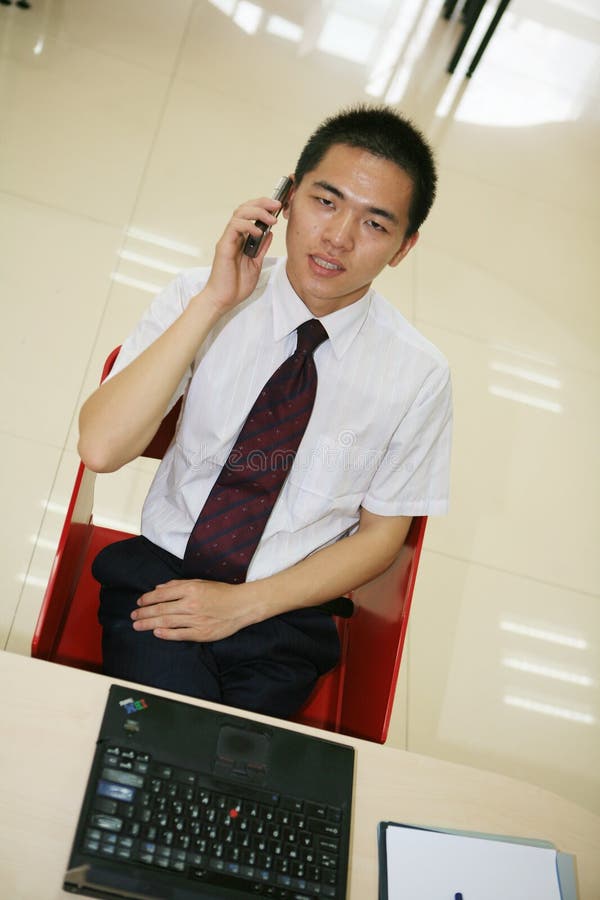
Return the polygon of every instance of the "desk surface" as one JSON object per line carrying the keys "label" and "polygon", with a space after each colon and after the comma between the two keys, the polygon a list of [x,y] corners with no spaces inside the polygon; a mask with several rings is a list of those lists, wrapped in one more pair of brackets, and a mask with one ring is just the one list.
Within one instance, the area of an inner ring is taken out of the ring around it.
{"label": "desk surface", "polygon": [[[54,900],[68,896],[61,887],[110,680],[104,677],[0,651],[0,881],[2,896],[16,900]],[[355,745],[357,752],[356,789],[352,837],[349,900],[375,900],[377,894],[376,825],[382,819],[550,839],[559,849],[576,854],[580,900],[596,900],[600,895],[600,817],[543,789],[507,777],[341,736],[338,740]],[[313,729],[301,728],[311,733],[324,734]]]}

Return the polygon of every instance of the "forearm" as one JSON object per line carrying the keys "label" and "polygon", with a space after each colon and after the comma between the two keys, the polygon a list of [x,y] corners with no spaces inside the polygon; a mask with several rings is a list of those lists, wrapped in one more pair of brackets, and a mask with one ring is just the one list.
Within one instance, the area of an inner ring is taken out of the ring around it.
{"label": "forearm", "polygon": [[262,230],[255,225],[257,218],[271,226],[278,220],[272,213],[282,205],[269,197],[245,203],[237,209],[217,244],[209,278],[204,290],[191,299],[183,313],[142,353],[124,369],[100,387],[85,403],[80,414],[80,438],[78,448],[81,457],[88,467],[99,472],[114,471],[140,454],[152,439],[166,411],[168,403],[210,330],[223,315],[247,298],[255,289],[265,256],[272,240],[272,234],[267,235],[257,256],[251,259],[242,253],[244,235],[262,236]]}
{"label": "forearm", "polygon": [[219,319],[220,313],[212,298],[202,292],[193,298],[180,317],[142,353],[119,373],[101,385],[82,406],[79,421],[79,454],[88,467],[99,472],[114,471],[140,454],[152,439],[165,413],[172,396],[210,330]]}
{"label": "forearm", "polygon": [[383,572],[392,564],[403,544],[410,526],[411,517],[397,517],[386,519],[362,512],[360,527],[354,534],[316,552],[299,563],[269,577],[241,585],[252,617],[258,621],[295,609],[313,606],[342,595],[366,583]]}
{"label": "forearm", "polygon": [[152,630],[160,639],[205,641],[220,640],[246,627],[291,610],[313,606],[346,593],[372,579],[390,566],[404,543],[411,521],[410,517],[381,517],[361,509],[359,528],[356,533],[315,553],[299,563],[270,577],[237,585],[194,579],[174,580],[158,586],[138,599],[138,607],[131,615],[134,629],[142,631]]}

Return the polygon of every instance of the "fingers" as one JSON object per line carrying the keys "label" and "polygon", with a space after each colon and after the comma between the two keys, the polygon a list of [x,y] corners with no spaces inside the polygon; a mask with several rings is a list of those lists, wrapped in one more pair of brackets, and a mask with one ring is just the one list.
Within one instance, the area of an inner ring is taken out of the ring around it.
{"label": "fingers", "polygon": [[183,640],[202,641],[219,640],[232,634],[246,623],[239,619],[239,608],[230,598],[231,585],[194,579],[190,580],[175,580],[159,586],[139,598],[137,608],[130,613],[133,629],[142,632],[152,631],[156,637],[168,640]]}
{"label": "fingers", "polygon": [[190,634],[190,629],[185,627],[171,628],[161,628],[163,627],[154,629],[154,636],[163,640],[172,641],[195,640],[197,639],[195,635]]}
{"label": "fingers", "polygon": [[225,232],[229,231],[238,237],[250,234],[259,238],[265,230],[254,223],[258,221],[271,228],[277,221],[276,213],[281,210],[281,203],[271,198],[261,198],[244,203],[235,211]]}

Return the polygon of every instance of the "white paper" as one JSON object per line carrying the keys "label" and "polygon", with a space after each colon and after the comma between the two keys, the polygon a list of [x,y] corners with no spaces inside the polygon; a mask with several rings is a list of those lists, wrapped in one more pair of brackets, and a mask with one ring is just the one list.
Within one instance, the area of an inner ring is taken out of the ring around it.
{"label": "white paper", "polygon": [[456,893],[461,893],[464,900],[561,900],[554,849],[447,834],[413,828],[388,826],[386,830],[388,889],[389,900],[454,900]]}

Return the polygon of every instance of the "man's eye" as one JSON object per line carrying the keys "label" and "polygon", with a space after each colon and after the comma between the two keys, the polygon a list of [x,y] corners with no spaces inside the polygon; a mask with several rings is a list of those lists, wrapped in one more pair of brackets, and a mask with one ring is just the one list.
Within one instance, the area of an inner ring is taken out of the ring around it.
{"label": "man's eye", "polygon": [[322,205],[326,207],[332,207],[333,205],[333,201],[327,198],[321,197],[316,197],[317,201]]}
{"label": "man's eye", "polygon": [[366,223],[375,230],[383,232],[387,230],[379,223],[373,220],[370,220]]}

